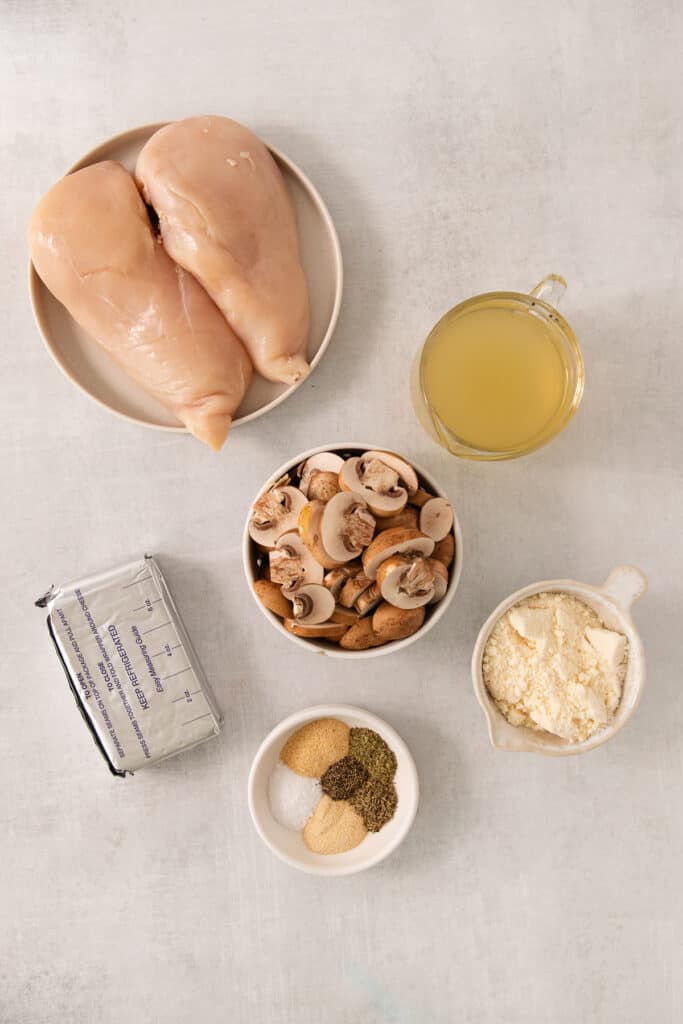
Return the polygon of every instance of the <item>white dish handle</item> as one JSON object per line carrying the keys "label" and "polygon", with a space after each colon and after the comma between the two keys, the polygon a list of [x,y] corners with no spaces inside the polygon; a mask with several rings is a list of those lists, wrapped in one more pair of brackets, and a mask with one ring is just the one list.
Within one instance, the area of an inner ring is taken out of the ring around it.
{"label": "white dish handle", "polygon": [[643,596],[647,589],[648,583],[647,578],[643,572],[634,566],[623,565],[615,568],[610,574],[601,589],[607,593],[618,605],[625,609],[629,609],[632,605]]}

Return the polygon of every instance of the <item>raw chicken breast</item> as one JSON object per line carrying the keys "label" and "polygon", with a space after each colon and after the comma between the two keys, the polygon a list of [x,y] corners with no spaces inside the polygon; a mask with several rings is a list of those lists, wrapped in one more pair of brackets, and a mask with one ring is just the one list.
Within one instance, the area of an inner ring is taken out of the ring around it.
{"label": "raw chicken breast", "polygon": [[31,218],[28,236],[32,261],[43,282],[87,333],[100,344],[131,378],[178,417],[195,436],[217,450],[225,441],[233,417],[251,380],[252,367],[244,347],[200,285],[172,261],[152,231],[147,212],[131,175],[119,164],[107,160],[64,177],[39,202]]}
{"label": "raw chicken breast", "polygon": [[306,280],[299,258],[296,224],[291,199],[277,165],[264,144],[244,126],[223,117],[196,117],[167,125],[155,133],[142,150],[137,161],[136,176],[148,203],[157,211],[164,246],[171,257],[199,280],[245,345],[257,372],[271,380],[293,383],[309,372],[305,352],[310,323]]}

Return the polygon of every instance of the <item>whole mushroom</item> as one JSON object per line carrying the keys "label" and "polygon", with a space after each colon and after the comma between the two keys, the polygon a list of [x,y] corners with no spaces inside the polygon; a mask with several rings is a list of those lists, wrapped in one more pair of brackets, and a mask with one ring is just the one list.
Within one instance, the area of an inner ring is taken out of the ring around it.
{"label": "whole mushroom", "polygon": [[375,611],[372,618],[373,631],[382,644],[405,638],[414,634],[424,624],[425,616],[425,608],[403,609],[397,608],[385,601]]}

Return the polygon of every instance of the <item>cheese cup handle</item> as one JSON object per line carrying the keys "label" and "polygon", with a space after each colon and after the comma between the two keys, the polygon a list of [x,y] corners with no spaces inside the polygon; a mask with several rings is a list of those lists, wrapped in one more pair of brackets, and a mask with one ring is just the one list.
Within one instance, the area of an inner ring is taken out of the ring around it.
{"label": "cheese cup handle", "polygon": [[623,565],[615,568],[602,586],[602,590],[608,594],[619,606],[628,609],[643,596],[647,589],[648,583],[647,578],[641,570],[633,566]]}
{"label": "cheese cup handle", "polygon": [[530,297],[537,298],[555,308],[557,308],[562,297],[567,287],[567,282],[562,276],[555,274],[550,274],[543,278],[529,293]]}

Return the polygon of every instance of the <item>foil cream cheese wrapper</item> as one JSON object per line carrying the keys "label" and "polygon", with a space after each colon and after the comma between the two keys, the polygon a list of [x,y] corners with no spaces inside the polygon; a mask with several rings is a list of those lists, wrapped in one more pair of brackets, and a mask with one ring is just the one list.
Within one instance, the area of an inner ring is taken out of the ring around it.
{"label": "foil cream cheese wrapper", "polygon": [[154,558],[147,556],[133,564],[52,589],[35,604],[48,609],[47,626],[79,708],[96,742],[114,775],[124,776],[190,748],[220,732],[221,714],[161,571]]}

